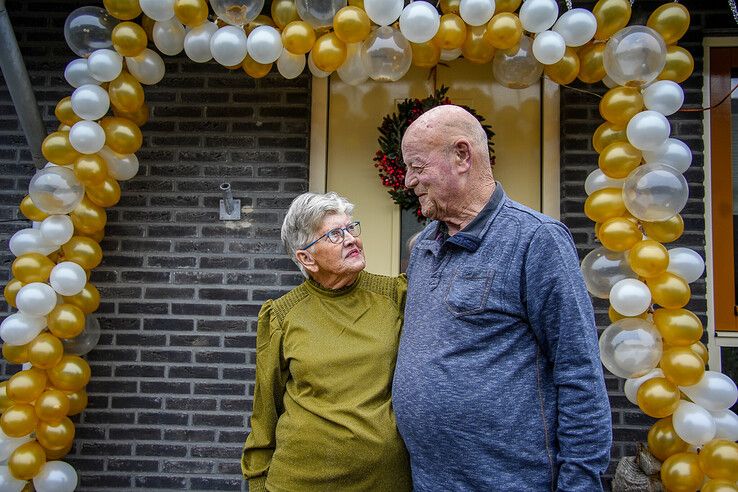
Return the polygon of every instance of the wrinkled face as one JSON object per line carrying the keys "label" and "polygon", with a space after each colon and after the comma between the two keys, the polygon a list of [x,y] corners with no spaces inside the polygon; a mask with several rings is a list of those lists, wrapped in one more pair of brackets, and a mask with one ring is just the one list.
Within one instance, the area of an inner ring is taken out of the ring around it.
{"label": "wrinkled face", "polygon": [[402,146],[403,154],[403,159],[407,167],[405,181],[406,186],[413,189],[419,200],[423,214],[427,217],[436,220],[442,220],[446,217],[449,203],[452,198],[454,190],[450,157],[442,145],[432,141],[428,138],[420,138],[411,133],[403,142]]}
{"label": "wrinkled face", "polygon": [[[338,276],[356,274],[364,269],[366,265],[361,237],[355,237],[344,230],[343,241],[337,244],[333,243],[325,236],[309,249],[320,273]],[[354,220],[346,214],[332,214],[325,218],[322,225],[314,236],[316,238],[334,229],[344,228]]]}

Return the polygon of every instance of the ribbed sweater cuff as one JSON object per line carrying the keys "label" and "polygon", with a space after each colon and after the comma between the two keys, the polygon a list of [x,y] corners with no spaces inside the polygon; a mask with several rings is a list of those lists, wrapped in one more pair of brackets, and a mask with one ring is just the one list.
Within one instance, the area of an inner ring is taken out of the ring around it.
{"label": "ribbed sweater cuff", "polygon": [[266,481],[266,477],[266,476],[253,478],[249,480],[249,492],[266,492],[266,488],[265,485]]}

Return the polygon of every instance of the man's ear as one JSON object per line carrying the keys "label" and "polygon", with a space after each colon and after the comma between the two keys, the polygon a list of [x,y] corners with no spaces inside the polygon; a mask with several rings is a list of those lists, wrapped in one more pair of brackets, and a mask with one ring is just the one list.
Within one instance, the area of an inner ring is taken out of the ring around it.
{"label": "man's ear", "polygon": [[456,159],[456,165],[460,173],[464,173],[470,170],[472,163],[471,147],[468,141],[464,139],[458,139],[454,145],[454,155]]}
{"label": "man's ear", "polygon": [[313,257],[307,250],[298,250],[295,254],[298,262],[309,272],[314,273],[318,271],[318,266]]}

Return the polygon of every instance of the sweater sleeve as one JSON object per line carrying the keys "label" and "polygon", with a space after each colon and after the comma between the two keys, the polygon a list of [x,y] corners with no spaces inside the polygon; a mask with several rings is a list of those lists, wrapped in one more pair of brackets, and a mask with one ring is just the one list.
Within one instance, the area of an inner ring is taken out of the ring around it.
{"label": "sweater sleeve", "polygon": [[406,303],[407,293],[407,287],[408,283],[406,274],[403,273],[398,276],[396,280],[397,282],[397,293],[398,303],[401,319],[403,316]]}
{"label": "sweater sleeve", "polygon": [[256,378],[253,402],[253,411],[250,422],[251,430],[245,442],[241,463],[243,474],[249,481],[249,491],[264,491],[265,483],[276,444],[275,432],[278,419],[283,410],[283,398],[287,376],[287,369],[282,356],[282,329],[272,309],[272,301],[268,301],[263,305],[258,318],[256,364]]}
{"label": "sweater sleeve", "polygon": [[557,463],[559,470],[557,490],[582,492],[602,490],[600,475],[605,472],[609,461],[612,434],[610,408],[598,351],[597,335],[591,301],[585,287],[573,241],[567,229],[561,223],[545,223],[538,227],[527,251],[524,278],[526,307],[531,325],[549,362],[558,396],[558,422],[557,433],[559,448]]}

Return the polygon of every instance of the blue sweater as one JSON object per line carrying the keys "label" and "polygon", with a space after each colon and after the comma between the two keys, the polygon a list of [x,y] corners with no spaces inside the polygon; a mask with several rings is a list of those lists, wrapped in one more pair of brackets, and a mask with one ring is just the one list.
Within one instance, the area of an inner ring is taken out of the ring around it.
{"label": "blue sweater", "polygon": [[444,225],[434,221],[423,231],[411,255],[408,271],[409,287],[405,318],[393,384],[393,402],[399,429],[410,454],[414,491],[601,491],[600,475],[608,465],[611,442],[611,414],[599,357],[592,305],[582,279],[573,240],[564,225],[507,198],[499,183],[489,203],[465,229],[450,237],[444,232]]}

